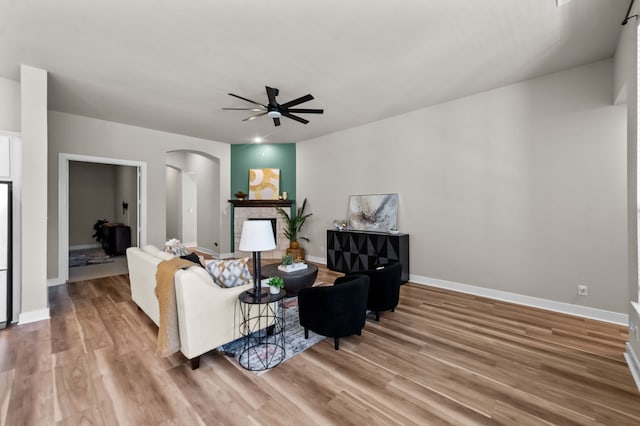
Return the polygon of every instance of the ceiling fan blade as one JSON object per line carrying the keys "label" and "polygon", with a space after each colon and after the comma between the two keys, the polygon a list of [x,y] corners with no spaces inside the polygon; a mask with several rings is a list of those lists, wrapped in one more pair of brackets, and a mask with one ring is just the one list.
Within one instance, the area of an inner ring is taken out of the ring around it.
{"label": "ceiling fan blade", "polygon": [[266,111],[259,114],[258,114],[245,118],[242,120],[240,121],[248,121],[252,120],[256,118],[267,114],[267,112]]}
{"label": "ceiling fan blade", "polygon": [[280,126],[280,119],[278,118],[273,118],[274,125],[276,126]]}
{"label": "ceiling fan blade", "polygon": [[294,113],[308,113],[323,114],[324,110],[322,109],[310,109],[298,108],[296,109],[287,109],[287,112]]}
{"label": "ceiling fan blade", "polygon": [[254,104],[258,105],[266,109],[267,107],[267,106],[255,101],[236,95],[232,93],[228,93],[229,95]]}
{"label": "ceiling fan blade", "polygon": [[281,105],[280,104],[281,108],[287,108],[306,102],[314,99],[314,97],[310,94],[306,95],[298,98]]}
{"label": "ceiling fan blade", "polygon": [[265,111],[264,109],[260,108],[230,108],[224,107],[223,110],[233,110],[250,111],[254,111],[258,112]]}
{"label": "ceiling fan blade", "polygon": [[309,123],[309,121],[305,119],[294,115],[287,112],[282,111],[281,113],[283,117],[284,116],[299,122],[305,124]]}
{"label": "ceiling fan blade", "polygon": [[273,88],[266,86],[265,87],[270,105],[277,105],[276,98],[277,94],[278,96],[279,91],[277,88]]}

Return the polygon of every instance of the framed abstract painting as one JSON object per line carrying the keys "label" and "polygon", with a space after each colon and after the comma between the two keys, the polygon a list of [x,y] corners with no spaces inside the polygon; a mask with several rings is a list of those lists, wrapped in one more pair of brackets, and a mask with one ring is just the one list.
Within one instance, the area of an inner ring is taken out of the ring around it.
{"label": "framed abstract painting", "polygon": [[280,169],[266,168],[261,169],[250,169],[249,174],[249,200],[277,200],[279,196],[279,191]]}
{"label": "framed abstract painting", "polygon": [[398,194],[369,194],[365,195],[354,195],[350,196],[349,207],[349,225],[350,229],[355,230],[386,232],[397,227]]}

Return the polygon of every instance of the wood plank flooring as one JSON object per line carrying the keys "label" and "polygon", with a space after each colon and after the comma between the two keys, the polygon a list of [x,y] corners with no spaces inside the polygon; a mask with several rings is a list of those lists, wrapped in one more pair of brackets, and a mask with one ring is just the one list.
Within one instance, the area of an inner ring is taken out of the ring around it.
{"label": "wood plank flooring", "polygon": [[[128,277],[124,275],[57,286],[48,290],[52,319],[0,331],[0,425],[141,425],[146,424],[181,425],[377,424],[462,425],[640,425],[640,397],[623,358],[628,328],[413,284],[403,285],[397,312],[383,313],[379,323],[369,319],[361,335],[342,339],[339,352],[334,350],[331,338],[323,341],[261,376],[243,370],[234,360],[214,352],[202,356],[200,369],[193,371],[181,354],[162,359],[155,355],[156,326],[131,302]],[[338,275],[320,266],[319,280],[331,282]]]}

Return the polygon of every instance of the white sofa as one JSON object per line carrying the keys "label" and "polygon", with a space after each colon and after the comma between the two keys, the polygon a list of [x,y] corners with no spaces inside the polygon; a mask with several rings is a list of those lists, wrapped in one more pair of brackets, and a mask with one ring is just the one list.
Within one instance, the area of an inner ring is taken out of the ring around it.
{"label": "white sofa", "polygon": [[[181,351],[190,361],[193,369],[198,368],[200,355],[240,337],[239,327],[241,319],[238,297],[240,293],[251,288],[252,283],[232,288],[222,288],[216,285],[205,269],[199,266],[194,266],[175,273],[175,284]],[[159,307],[155,294],[157,265],[162,261],[170,259],[174,256],[149,245],[142,248],[131,247],[126,250],[132,299],[158,326],[159,322]]]}

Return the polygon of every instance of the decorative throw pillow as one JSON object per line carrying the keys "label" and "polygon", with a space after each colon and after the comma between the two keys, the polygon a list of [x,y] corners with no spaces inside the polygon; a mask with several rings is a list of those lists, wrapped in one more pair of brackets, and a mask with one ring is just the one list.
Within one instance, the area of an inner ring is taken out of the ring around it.
{"label": "decorative throw pillow", "polygon": [[189,253],[185,246],[177,239],[171,239],[165,243],[163,251],[171,253],[176,256],[181,256],[186,255]]}
{"label": "decorative throw pillow", "polygon": [[205,263],[205,267],[207,271],[211,276],[216,284],[220,285],[222,287],[234,287],[250,283],[252,278],[249,271],[248,265],[249,257],[240,259],[222,260],[207,260]]}
{"label": "decorative throw pillow", "polygon": [[188,253],[190,254],[180,256],[180,258],[191,261],[192,262],[199,265],[199,266],[203,266],[200,261],[199,257],[198,256],[195,252],[191,252],[193,253]]}

